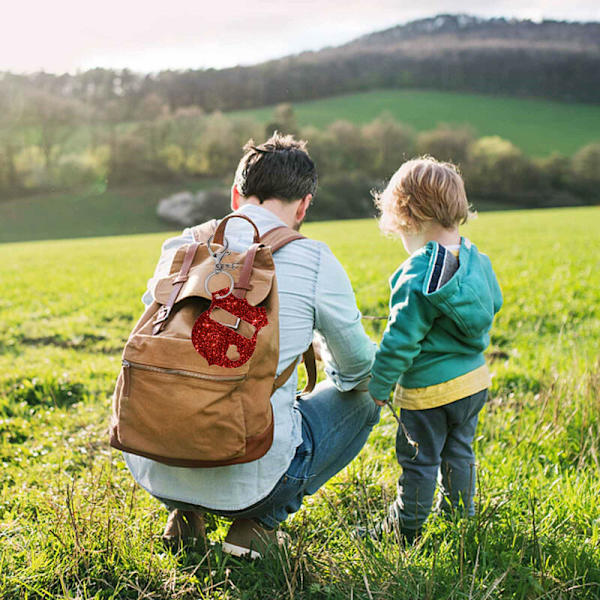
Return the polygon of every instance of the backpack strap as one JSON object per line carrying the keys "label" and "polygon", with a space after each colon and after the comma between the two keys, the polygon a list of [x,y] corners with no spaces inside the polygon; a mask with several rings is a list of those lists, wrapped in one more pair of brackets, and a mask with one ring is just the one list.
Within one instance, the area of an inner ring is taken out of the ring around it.
{"label": "backpack strap", "polygon": [[190,269],[194,259],[195,255],[200,243],[194,242],[188,246],[183,261],[179,274],[173,282],[172,291],[168,299],[167,303],[160,308],[157,313],[156,318],[153,323],[152,335],[156,335],[162,331],[171,312],[183,285],[187,281]]}
{"label": "backpack strap", "polygon": [[[313,391],[316,384],[317,374],[316,361],[312,342],[308,349],[303,354],[302,359],[307,375],[307,382],[304,388],[299,395],[305,395],[310,393]],[[290,365],[275,378],[272,390],[271,395],[286,383],[293,374],[301,359],[295,359]]]}
{"label": "backpack strap", "polygon": [[260,241],[263,245],[271,247],[271,252],[274,253],[289,243],[299,239],[307,239],[302,234],[284,225],[273,228],[265,233],[260,239]]}
{"label": "backpack strap", "polygon": [[[298,232],[284,225],[273,228],[265,233],[259,241],[264,245],[270,247],[273,254],[291,242],[297,240],[306,238]],[[316,384],[317,374],[317,370],[314,349],[312,343],[304,353],[302,358],[307,376],[307,381],[306,385],[300,394],[304,395],[312,392]],[[293,374],[300,359],[296,359],[275,379],[273,387],[273,392],[282,387]]]}
{"label": "backpack strap", "polygon": [[244,298],[252,286],[250,285],[250,281],[253,269],[256,254],[261,247],[260,243],[255,243],[246,251],[246,257],[243,264],[238,281],[234,285],[233,295],[238,298]]}

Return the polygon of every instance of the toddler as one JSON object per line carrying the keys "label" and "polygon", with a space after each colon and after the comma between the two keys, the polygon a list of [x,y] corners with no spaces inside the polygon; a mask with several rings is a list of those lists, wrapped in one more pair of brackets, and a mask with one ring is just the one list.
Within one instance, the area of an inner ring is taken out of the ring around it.
{"label": "toddler", "polygon": [[410,256],[391,277],[390,315],[373,367],[369,390],[378,405],[386,404],[394,387],[402,424],[397,433],[396,446],[397,459],[402,468],[397,497],[386,518],[371,535],[378,535],[383,531],[399,531],[403,541],[413,542],[431,510],[438,475],[440,479],[439,509],[450,512],[457,508],[469,515],[474,515],[473,497],[475,490],[475,458],[472,446],[479,413],[486,401],[490,378],[483,353],[489,343],[489,332],[495,315],[501,307],[502,295],[489,259],[467,239],[460,236],[458,227],[472,217],[461,176],[454,165],[425,157],[404,163],[375,202],[381,213],[380,226],[384,232],[398,235]]}

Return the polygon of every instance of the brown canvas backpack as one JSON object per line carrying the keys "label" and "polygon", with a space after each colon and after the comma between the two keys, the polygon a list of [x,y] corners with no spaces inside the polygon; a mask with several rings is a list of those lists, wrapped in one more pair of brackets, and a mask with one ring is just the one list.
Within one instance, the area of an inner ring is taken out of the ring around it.
{"label": "brown canvas backpack", "polygon": [[[294,373],[298,358],[276,377],[279,354],[279,306],[273,254],[283,246],[304,236],[284,226],[269,231],[261,239],[255,224],[245,216],[233,213],[219,223],[212,221],[194,228],[194,242],[179,249],[173,258],[169,275],[158,281],[154,294],[155,300],[145,311],[130,334],[123,353],[123,365],[114,391],[110,442],[113,447],[175,466],[209,467],[248,462],[262,457],[271,446],[273,438],[273,418],[270,396]],[[231,218],[243,218],[254,227],[253,244],[243,253],[229,252],[224,230]],[[317,377],[312,345],[303,357],[309,380],[304,392],[311,391]]]}

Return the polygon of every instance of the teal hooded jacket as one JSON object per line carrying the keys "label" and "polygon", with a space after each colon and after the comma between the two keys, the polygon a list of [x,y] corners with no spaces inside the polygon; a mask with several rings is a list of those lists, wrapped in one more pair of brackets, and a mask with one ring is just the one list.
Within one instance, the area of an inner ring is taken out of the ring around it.
{"label": "teal hooded jacket", "polygon": [[495,315],[499,310],[503,301],[500,288],[488,257],[480,252],[469,240],[463,237],[460,245],[457,269],[447,282],[439,287],[449,251],[436,242],[429,242],[410,256],[391,277],[390,315],[373,367],[369,390],[373,397],[386,401],[397,383],[406,388],[422,388],[445,382],[475,370],[485,364],[483,352],[489,344],[489,332]]}

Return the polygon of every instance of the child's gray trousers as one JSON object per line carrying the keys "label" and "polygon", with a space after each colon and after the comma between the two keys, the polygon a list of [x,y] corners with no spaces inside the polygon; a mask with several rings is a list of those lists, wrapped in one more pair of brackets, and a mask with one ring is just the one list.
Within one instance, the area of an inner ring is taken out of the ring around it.
{"label": "child's gray trousers", "polygon": [[473,496],[475,492],[476,480],[475,456],[472,447],[479,414],[487,399],[487,389],[475,394],[436,408],[421,410],[401,410],[401,419],[412,439],[418,443],[418,452],[415,458],[415,448],[409,444],[401,427],[397,431],[396,444],[397,459],[403,469],[398,485],[398,496],[390,510],[390,515],[394,520],[399,519],[402,529],[419,530],[431,511],[438,476],[440,485],[440,509],[450,512],[455,508],[469,515],[474,515]]}

